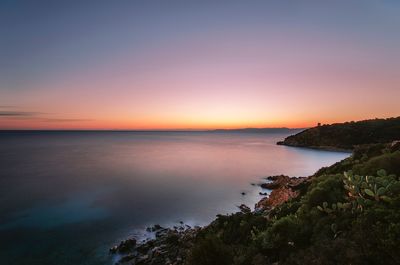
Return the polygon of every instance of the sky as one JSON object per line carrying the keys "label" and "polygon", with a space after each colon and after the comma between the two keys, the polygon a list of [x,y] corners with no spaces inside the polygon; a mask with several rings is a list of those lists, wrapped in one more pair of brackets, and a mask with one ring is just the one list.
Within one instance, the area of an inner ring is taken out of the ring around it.
{"label": "sky", "polygon": [[336,1],[292,1],[286,0],[266,1],[151,1],[99,1],[1,0],[0,5],[0,129],[79,129],[166,130],[259,127],[307,127],[322,123],[400,116],[400,1],[356,0]]}

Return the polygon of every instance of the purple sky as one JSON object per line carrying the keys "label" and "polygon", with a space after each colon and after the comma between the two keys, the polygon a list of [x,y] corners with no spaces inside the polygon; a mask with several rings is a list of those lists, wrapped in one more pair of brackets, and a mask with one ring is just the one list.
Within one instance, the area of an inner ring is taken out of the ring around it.
{"label": "purple sky", "polygon": [[312,126],[318,122],[327,123],[378,117],[400,116],[400,1],[394,1],[193,1],[10,1],[0,2],[0,128],[9,129],[188,129],[289,126],[294,127]]}

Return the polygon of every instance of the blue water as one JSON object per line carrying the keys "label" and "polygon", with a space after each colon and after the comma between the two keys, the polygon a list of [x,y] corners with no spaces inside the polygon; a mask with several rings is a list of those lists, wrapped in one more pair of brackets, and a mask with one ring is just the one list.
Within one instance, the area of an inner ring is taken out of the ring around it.
{"label": "blue water", "polygon": [[264,176],[284,173],[293,176],[308,176],[318,169],[347,157],[349,153],[329,152],[281,146],[274,144],[288,135],[282,134],[252,133],[148,132],[42,132],[4,133],[0,134],[0,264],[34,264],[47,265],[112,264],[113,258],[108,255],[108,248],[120,240],[132,235],[140,236],[146,226],[153,224],[172,225],[180,221],[195,225],[205,225],[219,213],[229,213],[237,210],[236,206],[244,203],[252,207],[259,199],[260,188],[251,184],[260,182]]}

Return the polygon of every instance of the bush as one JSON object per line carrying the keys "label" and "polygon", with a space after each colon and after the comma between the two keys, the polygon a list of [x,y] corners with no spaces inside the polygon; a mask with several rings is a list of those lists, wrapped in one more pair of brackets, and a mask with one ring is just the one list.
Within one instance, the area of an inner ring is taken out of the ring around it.
{"label": "bush", "polygon": [[308,193],[302,198],[303,208],[306,207],[310,208],[318,206],[323,204],[323,202],[327,202],[328,204],[344,201],[345,191],[343,187],[342,176],[340,173],[335,175],[324,175],[317,178],[313,180],[313,182],[309,188]]}
{"label": "bush", "polygon": [[188,257],[187,264],[190,265],[231,265],[233,261],[233,254],[231,249],[223,243],[221,239],[220,239],[215,235],[208,235],[204,238],[201,238],[192,249]]}
{"label": "bush", "polygon": [[385,169],[388,173],[393,174],[400,176],[400,151],[396,151],[398,152],[383,154],[379,156],[371,158],[370,160],[363,164],[356,165],[353,167],[353,171],[355,174],[364,175],[374,175],[380,169]]}

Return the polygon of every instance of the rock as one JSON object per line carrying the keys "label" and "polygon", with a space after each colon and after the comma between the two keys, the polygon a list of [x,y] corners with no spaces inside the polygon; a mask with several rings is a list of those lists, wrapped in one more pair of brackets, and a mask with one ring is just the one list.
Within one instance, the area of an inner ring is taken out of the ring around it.
{"label": "rock", "polygon": [[156,231],[157,230],[163,229],[162,228],[159,224],[155,224],[157,225],[154,225],[153,229]]}
{"label": "rock", "polygon": [[270,190],[276,189],[280,187],[284,186],[288,184],[291,178],[289,176],[283,175],[279,175],[275,176],[270,176],[266,178],[271,181],[273,182],[265,183],[261,184],[261,187],[265,189],[272,189]]}
{"label": "rock", "polygon": [[163,227],[158,224],[155,224],[155,225],[151,227],[147,227],[146,230],[148,232],[155,232],[159,230],[164,229]]}
{"label": "rock", "polygon": [[290,188],[286,187],[280,187],[280,188],[273,190],[269,196],[262,199],[257,203],[255,207],[257,210],[262,209],[266,210],[271,209],[283,203],[292,198],[298,197],[299,193],[298,191],[294,191]]}
{"label": "rock", "polygon": [[112,247],[109,249],[109,251],[110,253],[115,254],[118,250],[118,246],[117,245]]}
{"label": "rock", "polygon": [[282,187],[289,187],[296,190],[301,188],[302,187],[304,183],[308,181],[308,178],[300,177],[299,178],[286,176],[284,175],[279,175],[275,176],[271,176],[266,178],[272,182],[260,184],[260,186],[265,189],[269,189],[271,190],[278,189]]}
{"label": "rock", "polygon": [[148,252],[149,250],[150,249],[154,247],[154,245],[153,240],[150,240],[138,246],[136,249],[139,253],[144,254]]}
{"label": "rock", "polygon": [[288,187],[292,188],[292,190],[299,190],[303,188],[304,187],[309,184],[310,178],[306,177],[300,177],[296,178],[291,178],[288,184]]}
{"label": "rock", "polygon": [[127,255],[123,257],[119,260],[117,264],[119,264],[131,261],[131,260],[135,259],[136,255],[132,254],[128,254],[130,255]]}
{"label": "rock", "polygon": [[394,152],[400,150],[400,140],[396,140],[398,141],[393,141],[390,146],[391,153],[392,152]]}
{"label": "rock", "polygon": [[241,211],[243,213],[250,213],[251,211],[251,209],[247,206],[244,204],[242,204],[239,206],[238,207]]}
{"label": "rock", "polygon": [[133,247],[129,253],[123,253],[124,256],[120,259],[118,263],[142,265],[163,265],[170,264],[183,265],[185,261],[187,253],[194,243],[194,240],[201,229],[200,227],[191,228],[183,223],[177,229],[169,228],[160,228],[158,229],[156,238],[143,242],[138,243],[135,247]]}
{"label": "rock", "polygon": [[[285,202],[290,199],[298,196],[300,192],[298,192],[308,184],[309,178],[300,177],[300,178],[291,177],[283,175],[277,175],[268,177],[266,178],[272,182],[268,183],[265,183],[261,185],[262,188],[273,189],[270,195],[260,200],[255,206],[255,211],[259,211],[268,210],[273,208]],[[265,193],[261,193],[260,191],[259,195],[268,195]]]}
{"label": "rock", "polygon": [[134,248],[137,242],[136,243],[136,239],[132,238],[133,239],[129,239],[119,242],[121,243],[117,246],[113,246],[115,247],[110,248],[110,253],[114,253],[113,254],[118,252],[120,253],[124,253],[128,252]]}

